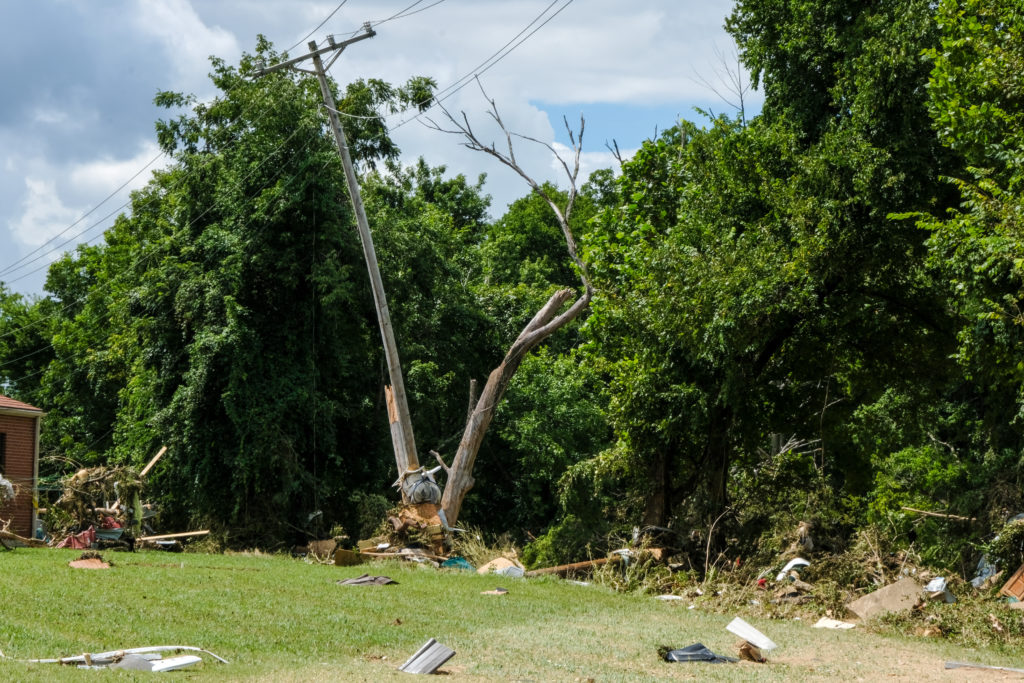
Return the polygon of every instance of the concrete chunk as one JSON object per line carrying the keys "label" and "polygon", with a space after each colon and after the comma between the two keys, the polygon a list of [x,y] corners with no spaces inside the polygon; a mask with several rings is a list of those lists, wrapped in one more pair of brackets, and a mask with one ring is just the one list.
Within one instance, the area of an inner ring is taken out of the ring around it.
{"label": "concrete chunk", "polygon": [[847,608],[863,620],[891,612],[909,612],[918,602],[921,598],[921,587],[915,579],[908,577],[904,577],[898,581],[860,598],[848,604]]}

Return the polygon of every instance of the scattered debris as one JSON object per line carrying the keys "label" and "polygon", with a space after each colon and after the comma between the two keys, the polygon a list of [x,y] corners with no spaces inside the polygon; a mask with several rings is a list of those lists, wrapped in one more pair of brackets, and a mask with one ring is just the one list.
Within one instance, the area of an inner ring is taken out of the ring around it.
{"label": "scattered debris", "polygon": [[0,520],[2,527],[0,527],[0,547],[7,549],[11,549],[4,541],[10,541],[16,544],[29,547],[47,547],[46,542],[36,539],[27,538],[10,531],[9,530],[10,521],[4,521]]}
{"label": "scattered debris", "polygon": [[932,511],[928,511],[905,506],[901,506],[901,509],[907,511],[927,516],[965,522],[976,522],[976,517],[968,517],[946,513],[940,513]]}
{"label": "scattered debris", "polygon": [[202,530],[196,531],[175,533],[158,535],[142,536],[137,539],[139,542],[156,541],[174,539],[193,537],[204,536],[209,534],[210,530]]}
{"label": "scattered debris", "polygon": [[442,665],[455,655],[455,651],[437,642],[434,638],[430,638],[426,643],[403,664],[398,668],[402,671],[415,674],[432,674]]}
{"label": "scattered debris", "polygon": [[672,649],[666,646],[662,646],[658,650],[659,655],[667,662],[700,662],[723,663],[736,663],[738,659],[714,653],[701,643],[695,643],[684,648],[678,649]]}
{"label": "scattered debris", "polygon": [[790,571],[794,570],[798,573],[805,567],[810,565],[810,562],[802,558],[797,557],[789,561],[776,576],[775,579],[778,582],[782,581],[789,575]]}
{"label": "scattered debris", "polygon": [[70,534],[55,546],[58,548],[65,548],[85,550],[90,548],[97,539],[95,529],[91,524],[86,530],[76,534]]}
{"label": "scattered debris", "polygon": [[339,546],[337,538],[311,541],[307,543],[305,551],[306,556],[318,561],[324,561],[332,557],[335,553]]}
{"label": "scattered debris", "polygon": [[0,475],[0,507],[15,500],[15,493],[13,484],[7,479]]}
{"label": "scattered debris", "polygon": [[982,589],[989,580],[998,575],[999,571],[996,565],[989,561],[986,555],[982,555],[977,565],[975,577],[971,579],[971,584],[978,589]]}
{"label": "scattered debris", "polygon": [[393,584],[397,585],[399,583],[386,576],[373,576],[368,574],[364,574],[358,577],[335,581],[340,585],[386,585]]}
{"label": "scattered debris", "polygon": [[655,599],[666,601],[680,601],[685,600],[683,596],[668,594],[662,595],[655,596]]}
{"label": "scattered debris", "polygon": [[481,592],[482,595],[503,595],[508,594],[509,591],[507,589],[499,587],[494,588],[496,589]]}
{"label": "scattered debris", "polygon": [[765,663],[768,661],[761,652],[760,649],[750,643],[751,642],[744,641],[739,646],[739,653],[740,659],[757,663]]}
{"label": "scattered debris", "polygon": [[823,617],[811,627],[815,628],[838,629],[850,629],[855,628],[855,624],[853,623],[841,621],[827,617]]}
{"label": "scattered debris", "polygon": [[1000,594],[1020,601],[1024,601],[1024,565],[1023,563],[1004,585],[1000,590]]}
{"label": "scattered debris", "polygon": [[381,544],[387,543],[386,549],[410,547],[423,547],[428,549],[435,555],[444,555],[446,539],[438,505],[430,502],[424,502],[416,504],[401,506],[388,513],[384,530],[379,536],[360,541],[358,545],[361,552],[380,549]]}
{"label": "scattered debris", "polygon": [[85,669],[103,668],[157,671],[169,671],[183,668],[202,661],[200,657],[191,655],[163,657],[157,653],[167,652],[180,653],[186,651],[197,652],[209,655],[221,663],[228,664],[228,661],[205,649],[191,646],[171,645],[167,646],[151,646],[96,653],[85,653],[80,655],[50,659],[34,659],[22,660],[27,663],[73,665]]}
{"label": "scattered debris", "polygon": [[1024,669],[987,665],[974,663],[947,661],[945,664],[945,669],[968,668],[972,668],[994,670],[1017,673],[1024,673]]}
{"label": "scattered debris", "polygon": [[927,595],[929,600],[934,600],[943,599],[945,603],[950,604],[956,602],[956,597],[948,590],[947,581],[945,577],[934,577],[923,589]]}
{"label": "scattered debris", "polygon": [[506,576],[515,577],[522,577],[525,572],[524,568],[518,561],[503,557],[498,557],[488,562],[477,569],[477,573],[482,574],[495,573]]}
{"label": "scattered debris", "polygon": [[879,615],[891,612],[908,612],[916,606],[921,598],[920,594],[921,589],[916,579],[905,577],[898,581],[866,595],[848,604],[847,608],[861,619],[866,620]]}
{"label": "scattered debris", "polygon": [[773,641],[740,617],[735,617],[726,627],[727,630],[758,649],[765,651],[770,651],[778,647]]}

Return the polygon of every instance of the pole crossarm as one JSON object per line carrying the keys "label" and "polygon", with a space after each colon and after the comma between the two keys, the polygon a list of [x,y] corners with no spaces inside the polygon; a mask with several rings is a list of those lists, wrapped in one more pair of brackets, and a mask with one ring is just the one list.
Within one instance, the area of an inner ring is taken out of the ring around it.
{"label": "pole crossarm", "polygon": [[376,32],[372,28],[368,22],[364,26],[364,32],[358,36],[339,42],[335,42],[332,36],[328,38],[329,42],[327,46],[316,49],[302,56],[291,59],[274,65],[269,67],[262,68],[253,73],[253,77],[259,77],[284,68],[287,68],[306,60],[327,53],[342,50],[349,45],[375,36]]}

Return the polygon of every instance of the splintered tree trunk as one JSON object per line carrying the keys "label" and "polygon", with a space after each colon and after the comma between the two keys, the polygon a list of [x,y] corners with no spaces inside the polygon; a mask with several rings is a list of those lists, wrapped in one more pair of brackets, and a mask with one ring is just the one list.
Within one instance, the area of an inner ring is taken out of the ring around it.
{"label": "splintered tree trunk", "polygon": [[516,136],[545,146],[561,165],[569,181],[568,197],[564,207],[560,207],[551,194],[527,174],[516,160],[512,143],[512,133],[505,127],[494,100],[487,97],[481,84],[481,91],[490,104],[490,116],[505,134],[507,151],[500,151],[494,143],[486,144],[474,132],[465,113],[458,119],[440,105],[453,129],[442,128],[428,119],[430,127],[438,131],[462,136],[466,147],[489,154],[521,176],[535,193],[542,196],[553,212],[564,235],[568,255],[577,267],[584,292],[570,307],[560,314],[562,307],[575,296],[572,290],[566,289],[556,292],[526,326],[511,347],[500,365],[492,371],[479,397],[471,407],[464,433],[451,466],[447,466],[438,454],[434,454],[448,476],[440,505],[449,525],[456,524],[464,497],[474,485],[473,468],[481,444],[504,392],[526,354],[553,333],[580,315],[590,303],[593,292],[584,262],[579,258],[569,221],[577,195],[577,179],[579,174],[584,122],[581,116],[578,137],[564,120],[574,155],[572,168],[551,145],[526,136]]}
{"label": "splintered tree trunk", "polygon": [[498,405],[508,385],[526,354],[554,332],[576,318],[589,304],[591,293],[588,286],[582,296],[574,302],[570,308],[560,315],[556,315],[563,305],[573,297],[574,291],[567,289],[556,292],[523,330],[509,350],[500,365],[492,371],[472,410],[452,464],[449,468],[438,458],[448,475],[441,503],[449,525],[454,525],[459,516],[463,500],[474,484],[472,473],[478,451]]}

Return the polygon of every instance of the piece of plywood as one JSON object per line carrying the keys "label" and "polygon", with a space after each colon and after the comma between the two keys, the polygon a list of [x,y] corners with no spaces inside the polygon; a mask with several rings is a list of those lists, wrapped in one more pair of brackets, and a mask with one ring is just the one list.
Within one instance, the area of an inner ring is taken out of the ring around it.
{"label": "piece of plywood", "polygon": [[1001,594],[1007,597],[1015,598],[1019,601],[1024,601],[1024,565],[1021,565],[1000,590]]}
{"label": "piece of plywood", "polygon": [[921,587],[915,579],[909,577],[905,577],[894,583],[883,587],[848,604],[847,608],[863,620],[891,612],[909,612],[918,602],[922,598]]}

